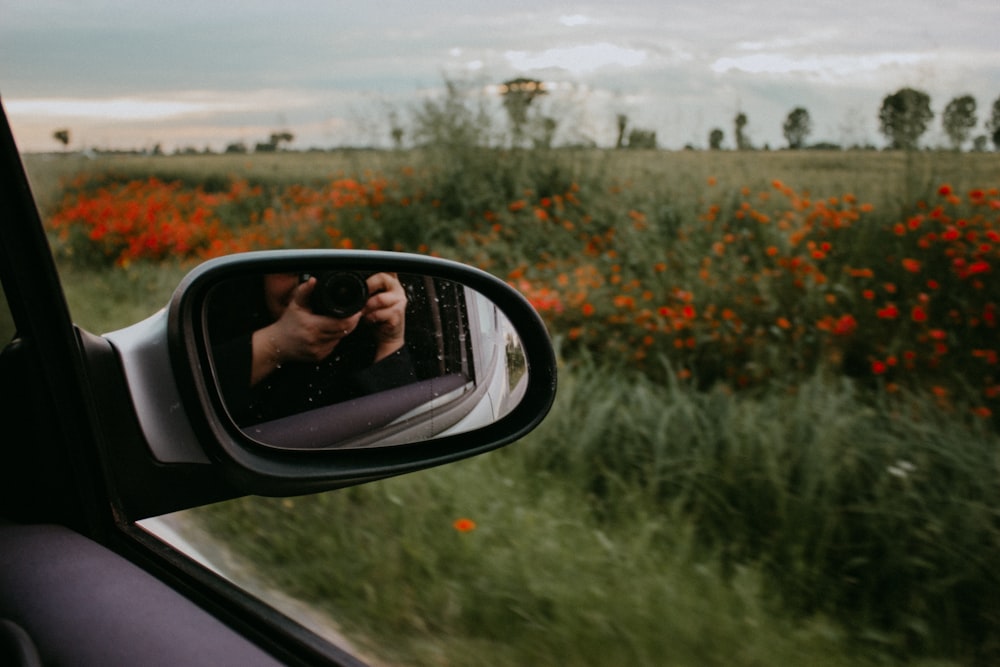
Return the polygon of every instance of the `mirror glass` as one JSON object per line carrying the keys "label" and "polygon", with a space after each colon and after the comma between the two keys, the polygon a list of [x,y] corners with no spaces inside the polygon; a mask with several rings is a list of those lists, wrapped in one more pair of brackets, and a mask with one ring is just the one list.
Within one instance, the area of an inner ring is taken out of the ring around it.
{"label": "mirror glass", "polygon": [[285,449],[319,449],[400,445],[480,428],[500,419],[515,407],[525,392],[528,371],[521,342],[513,326],[493,302],[462,284],[431,276],[377,271],[328,271],[304,267],[298,272],[258,274],[225,279],[211,289],[206,299],[203,322],[215,380],[230,418],[248,436],[262,444]]}

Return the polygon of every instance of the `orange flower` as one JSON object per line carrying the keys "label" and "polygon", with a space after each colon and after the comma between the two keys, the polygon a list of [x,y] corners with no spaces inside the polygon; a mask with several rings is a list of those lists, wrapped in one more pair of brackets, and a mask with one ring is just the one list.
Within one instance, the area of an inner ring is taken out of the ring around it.
{"label": "orange flower", "polygon": [[589,303],[585,303],[581,308],[583,315],[588,317],[594,315],[595,309],[593,305]]}
{"label": "orange flower", "polygon": [[454,521],[452,525],[455,530],[462,533],[469,532],[475,530],[477,526],[476,522],[474,520],[467,518],[459,518]]}
{"label": "orange flower", "polygon": [[616,295],[613,299],[614,305],[619,308],[626,308],[630,309],[634,308],[635,304],[634,298],[630,296],[624,295]]}

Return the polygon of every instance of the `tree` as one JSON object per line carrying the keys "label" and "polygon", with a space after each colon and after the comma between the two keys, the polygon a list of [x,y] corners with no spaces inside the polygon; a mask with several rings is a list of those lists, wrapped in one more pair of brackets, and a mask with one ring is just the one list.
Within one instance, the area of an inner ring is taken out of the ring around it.
{"label": "tree", "polygon": [[628,149],[653,149],[657,148],[656,132],[653,130],[647,130],[639,128],[634,128],[629,132],[628,139]]}
{"label": "tree", "polygon": [[58,129],[53,134],[53,138],[62,144],[64,149],[68,146],[70,139],[70,133],[69,129]]}
{"label": "tree", "polygon": [[541,116],[537,123],[537,131],[533,133],[532,140],[533,146],[537,149],[548,149],[552,147],[558,125],[558,120],[550,116]]}
{"label": "tree", "polygon": [[401,127],[397,126],[393,126],[390,132],[393,143],[394,149],[399,150],[403,148],[403,141],[405,130]]}
{"label": "tree", "polygon": [[903,88],[895,93],[885,96],[879,114],[880,131],[889,139],[891,148],[911,150],[916,148],[920,138],[926,130],[933,117],[933,113],[930,108],[930,98],[926,93],[910,88]]}
{"label": "tree", "polygon": [[804,146],[806,137],[812,132],[812,123],[809,112],[804,107],[795,107],[788,115],[783,125],[783,132],[784,136],[788,142],[790,149],[800,149]]}
{"label": "tree", "polygon": [[986,127],[995,149],[1000,150],[1000,96],[993,103],[991,110],[990,118],[987,123]]}
{"label": "tree", "polygon": [[738,150],[748,150],[752,147],[749,140],[744,133],[744,129],[749,122],[745,113],[741,112],[737,114],[734,120],[736,144]]}
{"label": "tree", "polygon": [[617,129],[616,148],[619,149],[624,147],[625,143],[625,135],[628,119],[626,115],[619,113],[617,116]]}
{"label": "tree", "polygon": [[529,105],[536,97],[546,94],[544,83],[536,80],[521,77],[504,82],[499,89],[505,107],[511,121],[514,145],[520,145],[524,136],[524,129],[527,122]]}
{"label": "tree", "polygon": [[709,135],[709,146],[711,150],[720,150],[724,137],[724,133],[722,129],[718,128],[713,128]]}
{"label": "tree", "polygon": [[391,111],[389,116],[390,130],[390,135],[395,149],[400,151],[403,147],[403,142],[405,131],[399,119],[398,115],[395,111]]}
{"label": "tree", "polygon": [[274,145],[275,149],[280,149],[281,144],[285,143],[289,144],[294,141],[294,134],[287,131],[271,133],[270,140],[271,144]]}
{"label": "tree", "polygon": [[945,108],[942,117],[942,125],[951,142],[954,149],[958,151],[968,138],[972,130],[977,123],[976,113],[977,103],[972,95],[964,95],[952,99]]}
{"label": "tree", "polygon": [[458,80],[445,79],[445,94],[439,99],[428,98],[413,112],[413,123],[411,131],[412,142],[418,146],[430,146],[452,150],[461,148],[478,147],[490,145],[491,139],[492,116],[483,99],[479,94],[482,86],[475,86]]}

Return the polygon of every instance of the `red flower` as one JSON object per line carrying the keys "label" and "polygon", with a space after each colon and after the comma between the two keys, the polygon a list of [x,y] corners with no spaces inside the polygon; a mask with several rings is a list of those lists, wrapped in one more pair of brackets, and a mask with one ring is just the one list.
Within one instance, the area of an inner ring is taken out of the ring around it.
{"label": "red flower", "polygon": [[896,319],[899,315],[899,310],[894,304],[890,304],[885,307],[877,311],[877,316],[882,319]]}
{"label": "red flower", "polygon": [[848,314],[838,319],[834,327],[833,334],[842,336],[849,335],[855,331],[857,327],[857,321],[852,315]]}
{"label": "red flower", "polygon": [[911,312],[911,317],[914,322],[925,322],[928,317],[926,311],[920,306],[915,306]]}
{"label": "red flower", "polygon": [[983,260],[978,260],[969,265],[966,270],[966,275],[972,275],[989,272],[991,268],[990,264]]}

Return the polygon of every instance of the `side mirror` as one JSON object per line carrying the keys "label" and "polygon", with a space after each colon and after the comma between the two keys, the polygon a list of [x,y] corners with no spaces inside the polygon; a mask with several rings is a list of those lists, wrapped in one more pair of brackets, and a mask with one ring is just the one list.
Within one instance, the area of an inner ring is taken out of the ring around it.
{"label": "side mirror", "polygon": [[551,407],[556,387],[556,364],[549,337],[538,314],[516,290],[485,272],[453,262],[423,256],[369,251],[271,251],[236,255],[206,262],[183,279],[166,311],[132,327],[105,336],[117,352],[146,444],[159,464],[209,462],[220,467],[227,482],[242,492],[275,495],[309,493],[412,471],[488,451],[521,437],[538,424]]}

